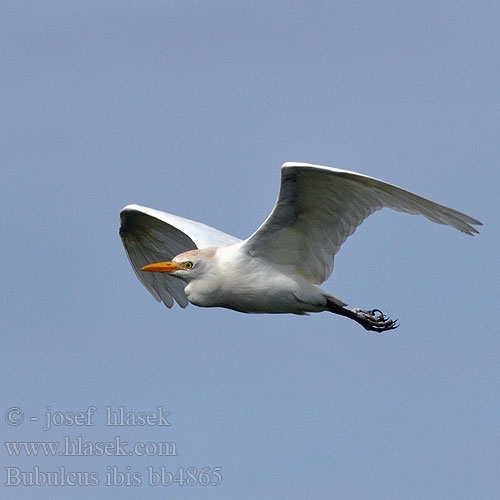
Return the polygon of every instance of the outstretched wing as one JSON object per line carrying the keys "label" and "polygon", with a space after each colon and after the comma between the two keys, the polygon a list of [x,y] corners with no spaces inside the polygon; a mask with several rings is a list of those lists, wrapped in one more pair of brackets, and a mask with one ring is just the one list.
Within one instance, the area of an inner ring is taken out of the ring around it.
{"label": "outstretched wing", "polygon": [[472,225],[482,225],[479,221],[457,211],[440,205],[395,186],[365,175],[329,167],[297,163],[285,163],[281,169],[281,183],[279,195],[273,211],[255,233],[244,242],[242,247],[252,256],[266,259],[275,264],[294,267],[295,271],[314,284],[318,284],[326,280],[333,270],[333,257],[343,243],[370,214],[384,207],[412,214],[421,214],[433,222],[450,225],[461,231],[471,235],[478,232]]}
{"label": "outstretched wing", "polygon": [[178,254],[188,250],[229,245],[240,242],[239,239],[200,223],[174,215],[137,205],[127,205],[120,213],[120,236],[131,265],[140,281],[158,301],[162,301],[169,309],[173,304],[173,298],[182,308],[188,304],[184,289],[186,283],[165,273],[148,273],[139,271],[145,265],[162,261],[170,260]]}

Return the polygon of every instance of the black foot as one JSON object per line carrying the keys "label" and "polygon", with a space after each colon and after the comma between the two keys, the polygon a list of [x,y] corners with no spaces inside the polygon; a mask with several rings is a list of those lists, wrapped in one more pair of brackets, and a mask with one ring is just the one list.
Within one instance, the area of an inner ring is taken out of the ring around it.
{"label": "black foot", "polygon": [[353,319],[363,326],[366,330],[380,332],[392,330],[398,327],[397,320],[393,320],[383,314],[383,312],[378,309],[374,309],[370,311],[367,311],[356,308],[351,310],[354,315]]}

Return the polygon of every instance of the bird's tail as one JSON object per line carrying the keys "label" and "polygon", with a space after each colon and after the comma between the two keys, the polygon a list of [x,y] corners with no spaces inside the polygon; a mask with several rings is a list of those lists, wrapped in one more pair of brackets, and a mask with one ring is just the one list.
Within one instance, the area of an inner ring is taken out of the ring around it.
{"label": "bird's tail", "polygon": [[332,312],[336,312],[339,306],[340,307],[344,307],[348,305],[348,304],[337,298],[331,295],[325,295],[327,301],[326,308]]}

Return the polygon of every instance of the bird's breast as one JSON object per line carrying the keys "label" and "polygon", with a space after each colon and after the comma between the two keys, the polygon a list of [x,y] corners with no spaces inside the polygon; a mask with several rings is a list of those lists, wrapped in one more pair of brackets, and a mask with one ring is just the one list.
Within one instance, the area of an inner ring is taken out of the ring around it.
{"label": "bird's breast", "polygon": [[[273,269],[254,267],[250,269],[244,267],[239,267],[239,272],[231,272],[221,273],[217,280],[211,280],[210,285],[202,280],[189,283],[185,289],[188,300],[195,305],[203,307],[222,307],[246,313],[300,313],[321,310],[322,296],[316,296],[319,290],[304,281],[302,285],[295,280]],[[300,299],[307,296],[306,301]]]}

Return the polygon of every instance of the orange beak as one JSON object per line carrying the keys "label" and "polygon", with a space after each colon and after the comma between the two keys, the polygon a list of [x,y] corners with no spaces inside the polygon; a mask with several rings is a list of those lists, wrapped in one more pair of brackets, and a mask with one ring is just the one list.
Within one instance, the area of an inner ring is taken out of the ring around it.
{"label": "orange beak", "polygon": [[171,261],[165,261],[167,262],[152,263],[154,264],[147,265],[141,268],[141,271],[152,272],[157,272],[170,273],[181,269],[179,263]]}

